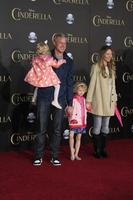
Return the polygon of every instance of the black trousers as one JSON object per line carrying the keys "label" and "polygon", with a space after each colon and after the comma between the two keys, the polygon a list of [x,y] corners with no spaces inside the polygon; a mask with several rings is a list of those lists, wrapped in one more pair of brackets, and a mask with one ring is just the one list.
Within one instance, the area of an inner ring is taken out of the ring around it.
{"label": "black trousers", "polygon": [[51,102],[46,102],[42,100],[37,102],[37,135],[35,141],[35,158],[42,158],[44,153],[45,144],[45,140],[48,128],[48,124],[51,113],[52,115],[52,127],[53,127],[50,144],[51,150],[51,156],[56,158],[57,156],[58,158],[58,154],[61,138],[62,127],[64,115],[64,103],[60,103],[62,107],[62,109],[59,109],[51,105]]}

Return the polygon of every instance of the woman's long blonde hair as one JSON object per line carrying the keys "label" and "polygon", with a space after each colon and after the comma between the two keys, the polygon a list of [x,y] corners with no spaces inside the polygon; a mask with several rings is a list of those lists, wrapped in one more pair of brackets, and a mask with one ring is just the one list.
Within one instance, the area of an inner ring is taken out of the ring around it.
{"label": "woman's long blonde hair", "polygon": [[98,62],[98,64],[101,70],[102,75],[105,79],[107,76],[107,75],[103,61],[103,57],[106,52],[106,51],[111,50],[112,52],[112,56],[113,54],[111,61],[107,63],[107,64],[109,71],[109,77],[112,78],[112,74],[114,74],[116,77],[116,69],[114,59],[114,53],[111,47],[109,46],[103,46],[100,50]]}

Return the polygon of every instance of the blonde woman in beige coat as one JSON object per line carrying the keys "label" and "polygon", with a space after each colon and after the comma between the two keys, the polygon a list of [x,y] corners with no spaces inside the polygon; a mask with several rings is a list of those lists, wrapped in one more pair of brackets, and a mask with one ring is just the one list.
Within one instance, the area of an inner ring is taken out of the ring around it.
{"label": "blonde woman in beige coat", "polygon": [[94,155],[96,158],[100,158],[104,157],[105,158],[108,156],[105,148],[106,146],[106,136],[108,135],[109,131],[109,123],[110,117],[114,115],[115,107],[117,99],[115,84],[115,66],[113,60],[113,53],[111,47],[107,46],[105,46],[101,48],[99,56],[99,59],[97,63],[92,65],[90,76],[90,82],[87,94],[86,105],[87,105],[87,109],[91,110],[92,115],[93,113],[94,119],[93,129],[92,131],[93,135],[94,151]]}

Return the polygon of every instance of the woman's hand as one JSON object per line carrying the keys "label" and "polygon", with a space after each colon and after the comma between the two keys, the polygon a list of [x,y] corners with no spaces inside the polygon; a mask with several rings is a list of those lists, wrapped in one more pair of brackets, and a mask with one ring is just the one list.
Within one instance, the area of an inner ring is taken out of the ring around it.
{"label": "woman's hand", "polygon": [[88,112],[91,112],[92,109],[91,102],[86,102],[86,108]]}

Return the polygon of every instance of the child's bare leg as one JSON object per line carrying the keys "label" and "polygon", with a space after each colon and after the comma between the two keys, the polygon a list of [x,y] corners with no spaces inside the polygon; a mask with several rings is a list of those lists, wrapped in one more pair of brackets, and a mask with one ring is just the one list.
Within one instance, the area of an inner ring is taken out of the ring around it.
{"label": "child's bare leg", "polygon": [[82,136],[79,132],[76,137],[75,150],[75,159],[77,160],[81,160],[81,159],[78,155],[81,143],[81,136]]}
{"label": "child's bare leg", "polygon": [[33,96],[32,99],[32,103],[35,104],[36,102],[37,94],[38,90],[37,86],[34,90]]}
{"label": "child's bare leg", "polygon": [[69,140],[70,154],[71,154],[70,159],[73,160],[75,159],[75,154],[74,156],[75,151],[74,146],[74,131],[70,131]]}
{"label": "child's bare leg", "polygon": [[54,100],[52,101],[52,105],[53,105],[58,108],[61,109],[63,108],[59,105],[58,99],[60,88],[60,84],[58,84],[53,87],[55,87],[54,94]]}

